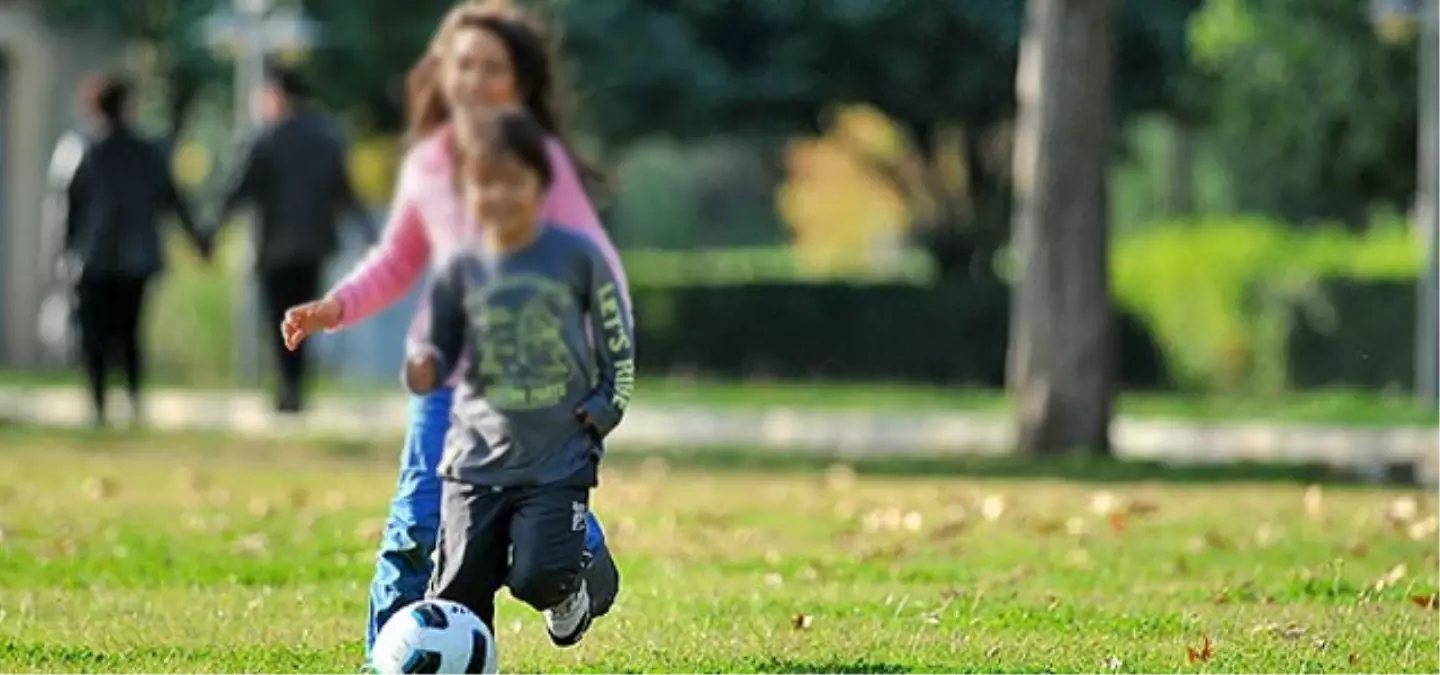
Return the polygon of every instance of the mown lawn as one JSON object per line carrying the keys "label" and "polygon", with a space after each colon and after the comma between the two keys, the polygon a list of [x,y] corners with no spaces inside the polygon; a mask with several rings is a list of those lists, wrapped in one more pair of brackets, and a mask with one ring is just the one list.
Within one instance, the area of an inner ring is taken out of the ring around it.
{"label": "mown lawn", "polygon": [[[755,463],[723,468],[678,458],[639,461],[634,453],[608,467],[596,501],[625,575],[625,590],[614,614],[598,623],[581,647],[563,652],[548,645],[540,616],[506,599],[499,621],[502,671],[511,672],[1438,672],[1436,499],[1417,490],[1295,483],[1257,472],[1247,480],[1184,480],[1151,471],[1014,475],[946,472],[942,463],[920,470],[888,471],[883,464],[820,469]],[[0,428],[0,672],[354,672],[358,666],[372,556],[393,477],[394,444],[272,443],[210,435],[113,437]]]}

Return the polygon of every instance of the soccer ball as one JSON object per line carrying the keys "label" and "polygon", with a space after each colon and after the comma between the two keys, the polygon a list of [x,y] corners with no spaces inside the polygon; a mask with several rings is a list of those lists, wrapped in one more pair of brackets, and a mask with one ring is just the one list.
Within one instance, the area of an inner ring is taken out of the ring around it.
{"label": "soccer ball", "polygon": [[372,666],[384,675],[413,674],[492,674],[498,672],[496,648],[492,634],[478,617],[463,605],[445,600],[424,600],[404,607],[392,616],[377,635],[372,651]]}

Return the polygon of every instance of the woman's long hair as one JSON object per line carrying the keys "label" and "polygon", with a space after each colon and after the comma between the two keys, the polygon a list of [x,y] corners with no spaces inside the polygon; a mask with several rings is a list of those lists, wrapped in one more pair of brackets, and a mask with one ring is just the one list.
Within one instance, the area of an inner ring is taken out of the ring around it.
{"label": "woman's long hair", "polygon": [[510,56],[521,104],[546,132],[560,140],[586,183],[595,184],[604,181],[600,173],[577,156],[565,132],[557,99],[559,87],[554,66],[557,61],[542,22],[520,10],[507,0],[469,1],[456,6],[443,19],[425,54],[406,76],[406,107],[409,120],[408,139],[412,143],[429,136],[452,119],[451,111],[441,86],[440,70],[456,33],[465,29],[484,29],[500,40]]}

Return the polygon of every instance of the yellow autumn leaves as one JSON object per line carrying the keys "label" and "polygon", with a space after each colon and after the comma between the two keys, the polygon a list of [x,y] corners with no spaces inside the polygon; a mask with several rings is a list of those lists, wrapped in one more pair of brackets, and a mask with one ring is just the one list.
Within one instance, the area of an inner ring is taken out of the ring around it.
{"label": "yellow autumn leaves", "polygon": [[781,217],[791,230],[797,257],[805,267],[824,269],[864,267],[884,263],[886,254],[897,256],[914,219],[913,206],[894,177],[913,155],[902,129],[878,110],[869,106],[849,106],[838,109],[826,136],[793,141],[786,150],[786,179],[777,189],[776,206]]}

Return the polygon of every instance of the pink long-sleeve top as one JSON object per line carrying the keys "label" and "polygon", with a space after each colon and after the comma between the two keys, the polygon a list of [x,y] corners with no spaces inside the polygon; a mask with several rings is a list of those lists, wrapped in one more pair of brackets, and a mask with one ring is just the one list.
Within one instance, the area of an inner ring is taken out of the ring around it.
{"label": "pink long-sleeve top", "polygon": [[[402,163],[393,205],[380,244],[329,294],[343,305],[341,328],[351,327],[386,309],[405,296],[431,266],[440,264],[470,237],[472,218],[453,188],[454,158],[450,150],[450,131],[447,126],[410,148]],[[554,179],[540,212],[541,220],[582,231],[593,239],[612,268],[628,304],[628,286],[619,256],[585,193],[577,171],[562,143],[553,136],[547,143]],[[422,326],[426,310],[423,305],[411,328],[412,336]]]}

